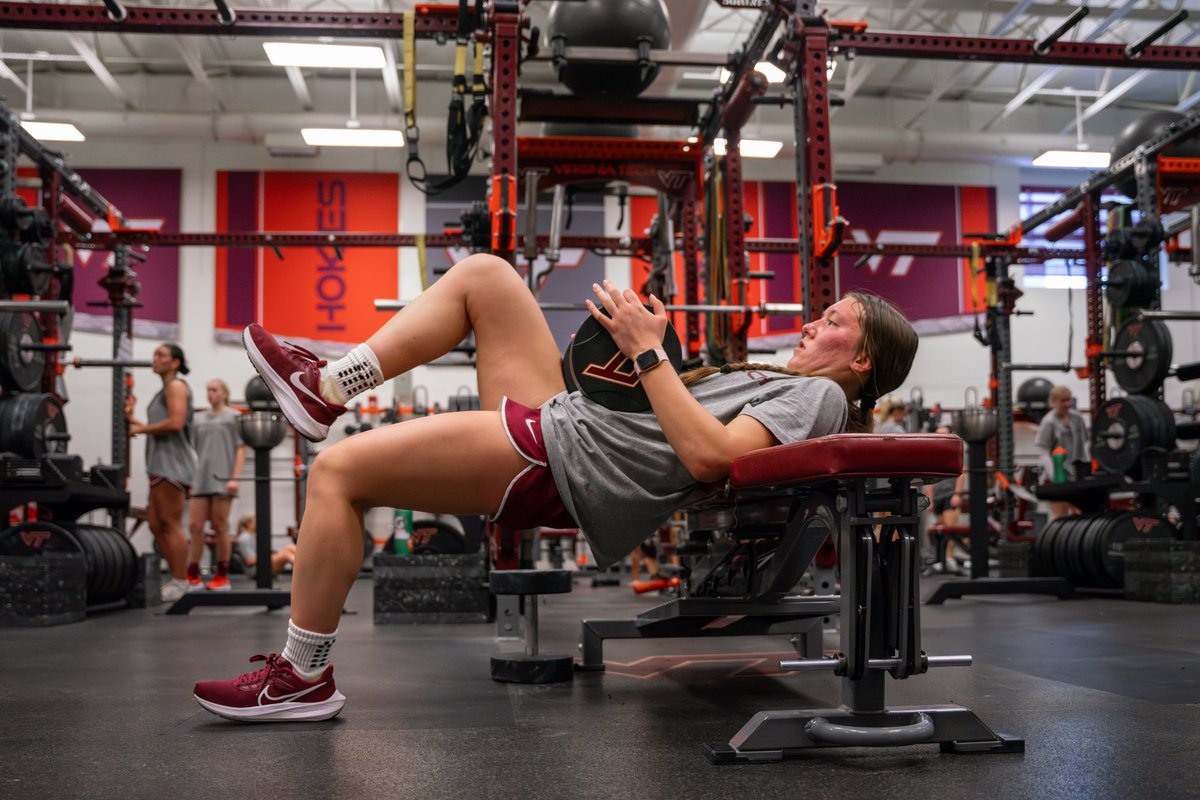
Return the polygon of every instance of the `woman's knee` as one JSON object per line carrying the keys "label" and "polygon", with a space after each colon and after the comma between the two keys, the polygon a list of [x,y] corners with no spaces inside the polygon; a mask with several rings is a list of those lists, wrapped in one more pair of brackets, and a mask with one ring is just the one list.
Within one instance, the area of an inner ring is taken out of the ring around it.
{"label": "woman's knee", "polygon": [[341,500],[353,502],[353,492],[354,478],[364,466],[360,461],[356,462],[350,448],[338,444],[320,452],[310,466],[307,479],[307,491],[310,501],[318,497],[324,502]]}
{"label": "woman's knee", "polygon": [[506,277],[510,274],[516,276],[516,271],[510,263],[495,255],[484,253],[473,254],[458,262],[447,272],[447,276],[454,275],[468,279],[473,283],[480,279],[494,279],[501,276]]}

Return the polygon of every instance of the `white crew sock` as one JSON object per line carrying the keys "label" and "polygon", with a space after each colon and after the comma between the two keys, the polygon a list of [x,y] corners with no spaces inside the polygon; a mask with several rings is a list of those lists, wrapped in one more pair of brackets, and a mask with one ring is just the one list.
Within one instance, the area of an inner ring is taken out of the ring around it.
{"label": "white crew sock", "polygon": [[347,401],[363,391],[382,385],[385,379],[377,356],[366,343],[362,343],[353,348],[341,358],[328,364],[322,372],[320,391],[323,398],[329,402],[338,405],[345,405]]}
{"label": "white crew sock", "polygon": [[337,635],[337,631],[328,634],[316,633],[302,629],[289,620],[287,639],[282,655],[292,666],[295,672],[307,680],[313,680],[320,676],[329,662],[331,650]]}

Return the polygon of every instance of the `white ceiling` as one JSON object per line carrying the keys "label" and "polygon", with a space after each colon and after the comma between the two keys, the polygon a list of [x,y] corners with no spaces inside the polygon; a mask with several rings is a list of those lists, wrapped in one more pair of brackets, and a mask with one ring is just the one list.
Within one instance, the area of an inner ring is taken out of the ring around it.
{"label": "white ceiling", "polygon": [[[283,69],[268,65],[259,38],[67,33],[0,29],[0,91],[17,111],[23,109],[32,64],[32,108],[41,119],[75,121],[93,142],[136,142],[143,137],[172,138],[184,143],[255,142],[296,135],[302,125],[342,125],[350,112],[349,78],[345,72],[306,70],[300,90]],[[1094,148],[1107,149],[1114,133],[1148,110],[1200,108],[1200,82],[1195,71],[1111,70],[861,57],[849,62],[839,57],[832,84],[833,94],[846,98],[846,107],[834,109],[834,162],[891,161],[1028,159],[1047,146],[1075,143],[1076,96],[1084,117],[1084,137]],[[872,29],[1039,38],[1059,26],[1081,1],[1037,2],[1030,0],[883,0],[830,2],[818,6],[830,19],[865,20]],[[1200,45],[1200,0],[1092,0],[1090,14],[1066,39],[1125,43],[1139,39],[1182,7],[1192,15],[1159,43]],[[673,19],[673,50],[726,55],[742,45],[759,12],[729,9],[699,0],[666,0]],[[423,152],[440,150],[453,49],[424,39],[418,43],[419,103]],[[380,73],[358,73],[357,112],[363,124],[399,125],[399,110]],[[298,10],[399,11],[414,5],[407,0],[314,0],[305,3],[240,0],[233,8],[258,6]],[[666,69],[645,96],[709,98],[716,83],[710,78],[688,76],[704,69]],[[785,141],[784,157],[791,153],[791,110],[760,107],[742,134],[748,138],[778,138]],[[556,87],[549,64],[526,63],[521,80],[526,87]],[[543,27],[548,2],[532,1],[529,13]],[[684,130],[653,129],[642,135],[684,137]],[[143,2],[142,5],[203,7],[201,2]]]}

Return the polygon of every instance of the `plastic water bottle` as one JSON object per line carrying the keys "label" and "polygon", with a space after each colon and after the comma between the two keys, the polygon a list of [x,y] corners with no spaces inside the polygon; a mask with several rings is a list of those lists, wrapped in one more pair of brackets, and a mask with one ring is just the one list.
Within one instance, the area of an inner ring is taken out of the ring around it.
{"label": "plastic water bottle", "polygon": [[411,510],[401,509],[395,509],[393,533],[394,533],[394,551],[396,555],[407,556],[411,554],[410,543],[413,530],[413,515]]}
{"label": "plastic water bottle", "polygon": [[1067,452],[1064,448],[1056,448],[1051,454],[1053,465],[1053,471],[1052,482],[1057,483],[1063,483],[1068,481],[1068,475],[1065,466]]}

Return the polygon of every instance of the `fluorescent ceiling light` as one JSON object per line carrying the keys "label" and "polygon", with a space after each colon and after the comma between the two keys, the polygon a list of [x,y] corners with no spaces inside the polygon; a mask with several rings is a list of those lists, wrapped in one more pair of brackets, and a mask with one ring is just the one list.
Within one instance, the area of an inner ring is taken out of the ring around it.
{"label": "fluorescent ceiling light", "polygon": [[[747,139],[742,139],[739,144],[739,152],[743,158],[774,158],[782,148],[783,143],[779,141]],[[727,143],[725,138],[715,138],[713,144],[713,151],[716,156],[725,155]]]}
{"label": "fluorescent ceiling light", "polygon": [[298,42],[264,42],[263,46],[272,65],[280,66],[361,69],[382,69],[385,65],[384,53],[379,46],[340,45]]}
{"label": "fluorescent ceiling light", "polygon": [[1033,166],[1088,169],[1103,169],[1108,167],[1110,162],[1110,156],[1107,152],[1071,150],[1047,150],[1032,161]]}
{"label": "fluorescent ceiling light", "polygon": [[26,120],[21,122],[23,128],[38,141],[85,141],[85,137],[74,124],[49,122],[31,121]]}
{"label": "fluorescent ceiling light", "polygon": [[306,128],[301,130],[301,134],[306,144],[312,146],[341,146],[387,148],[399,148],[404,146],[403,133],[399,130],[335,128]]}

